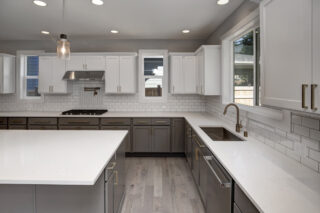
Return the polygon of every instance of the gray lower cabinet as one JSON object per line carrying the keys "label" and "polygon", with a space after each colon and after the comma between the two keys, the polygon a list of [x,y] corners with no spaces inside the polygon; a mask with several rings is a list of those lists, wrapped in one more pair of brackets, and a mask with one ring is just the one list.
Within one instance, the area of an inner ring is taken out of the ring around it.
{"label": "gray lower cabinet", "polygon": [[189,124],[186,121],[185,134],[185,154],[187,161],[188,164],[191,169],[192,165],[192,130]]}
{"label": "gray lower cabinet", "polygon": [[7,129],[7,125],[0,125],[0,129]]}
{"label": "gray lower cabinet", "polygon": [[29,124],[28,129],[35,130],[56,130],[58,129],[57,126],[53,125],[30,125]]}
{"label": "gray lower cabinet", "polygon": [[151,151],[156,153],[157,152],[170,152],[170,126],[152,126],[152,147]]}
{"label": "gray lower cabinet", "polygon": [[[234,201],[236,206],[238,207],[238,213],[240,210],[240,213],[259,213],[259,212],[255,206],[252,203],[249,199],[240,188],[237,184],[234,184]],[[234,213],[236,213],[237,211],[234,211]]]}
{"label": "gray lower cabinet", "polygon": [[125,141],[126,147],[126,152],[132,152],[132,143],[131,136],[132,132],[131,130],[131,126],[101,126],[101,130],[125,130],[129,131],[128,136],[126,138],[126,143]]}
{"label": "gray lower cabinet", "polygon": [[134,126],[133,129],[133,152],[151,152],[152,133],[152,126]]}
{"label": "gray lower cabinet", "polygon": [[206,155],[206,149],[208,148],[201,148],[199,152],[199,190],[201,198],[204,204],[206,203],[206,198],[207,180],[207,173],[208,169],[207,164],[204,158]]}
{"label": "gray lower cabinet", "polygon": [[115,206],[114,203],[115,184],[115,174],[113,171],[112,173],[106,181],[105,186],[105,199],[106,213],[115,213],[114,206]]}
{"label": "gray lower cabinet", "polygon": [[34,207],[35,199],[34,193],[35,187],[34,185],[0,185],[0,212],[3,213],[34,213],[35,211]]}
{"label": "gray lower cabinet", "polygon": [[62,130],[99,130],[99,126],[59,126],[59,129]]}
{"label": "gray lower cabinet", "polygon": [[183,118],[177,118],[173,119],[172,120],[172,152],[181,153],[183,153],[185,149],[184,143],[185,129],[185,122]]}
{"label": "gray lower cabinet", "polygon": [[195,141],[194,137],[193,136],[192,145],[192,174],[194,178],[196,185],[199,186],[200,172],[200,165],[199,160],[200,148],[196,142]]}
{"label": "gray lower cabinet", "polygon": [[27,128],[27,126],[25,125],[10,125],[9,123],[8,128],[8,129],[17,130],[26,130]]}
{"label": "gray lower cabinet", "polygon": [[115,179],[114,198],[114,212],[116,213],[121,211],[122,204],[124,199],[125,191],[125,155],[126,147],[125,140],[120,146],[117,151],[116,154],[116,160],[115,175]]}

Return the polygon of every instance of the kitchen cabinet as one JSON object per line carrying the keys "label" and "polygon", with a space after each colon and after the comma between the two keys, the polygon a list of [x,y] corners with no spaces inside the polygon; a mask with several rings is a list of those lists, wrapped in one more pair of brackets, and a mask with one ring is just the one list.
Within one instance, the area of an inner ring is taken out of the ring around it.
{"label": "kitchen cabinet", "polygon": [[196,80],[195,82],[196,76],[196,57],[193,55],[179,55],[179,52],[177,56],[176,54],[170,56],[170,81],[171,79],[170,89],[172,94],[195,94],[197,93],[196,88]]}
{"label": "kitchen cabinet", "polygon": [[59,129],[62,130],[98,130],[100,129],[99,124],[99,118],[89,118],[85,117],[79,118],[80,117],[74,118],[69,117],[67,118],[59,118]]}
{"label": "kitchen cabinet", "polygon": [[105,88],[105,92],[108,93],[121,93],[126,94],[135,93],[136,91],[136,82],[137,78],[136,73],[136,56],[107,56],[106,59],[106,67]]}
{"label": "kitchen cabinet", "polygon": [[72,55],[66,65],[67,69],[67,71],[79,71],[83,70],[90,71],[105,70],[105,58],[104,56],[100,56],[76,55]]}
{"label": "kitchen cabinet", "polygon": [[[237,184],[234,184],[234,199],[235,205],[236,205],[238,209],[237,210],[241,212],[239,213],[259,213],[259,212],[255,206],[252,203],[249,199],[240,188]],[[235,213],[238,211],[234,211]]]}
{"label": "kitchen cabinet", "polygon": [[123,142],[122,142],[120,146],[116,152],[116,160],[115,175],[115,179],[114,198],[114,212],[121,212],[121,207],[124,199],[125,191],[125,165],[125,157],[126,145],[125,141]]}
{"label": "kitchen cabinet", "polygon": [[152,126],[134,126],[133,129],[133,152],[151,152],[152,132]]}
{"label": "kitchen cabinet", "polygon": [[220,76],[221,68],[221,45],[202,45],[196,52],[196,61],[197,73],[196,84],[197,84],[196,88],[196,92],[201,95],[221,95],[220,84],[221,80]]}
{"label": "kitchen cabinet", "polygon": [[172,120],[172,127],[171,125],[172,131],[172,140],[171,138],[172,146],[171,151],[177,153],[183,153],[185,150],[185,145],[184,141],[185,133],[185,122],[183,118],[175,118],[173,119]]}
{"label": "kitchen cabinet", "polygon": [[199,155],[200,151],[200,147],[199,147],[198,143],[195,142],[195,137],[193,137],[192,144],[192,167],[191,169],[193,177],[197,186],[198,187],[199,187],[200,171],[200,167],[199,160],[200,156]]}
{"label": "kitchen cabinet", "polygon": [[155,153],[158,152],[162,153],[166,153],[170,152],[170,126],[152,126],[152,147],[151,151]]}
{"label": "kitchen cabinet", "polygon": [[15,56],[6,54],[0,54],[0,94],[10,94],[15,93],[15,71],[16,73],[15,66]]}
{"label": "kitchen cabinet", "polygon": [[186,159],[190,169],[192,168],[192,130],[189,124],[186,121],[185,130],[185,153]]}
{"label": "kitchen cabinet", "polygon": [[27,129],[27,118],[19,117],[12,117],[8,118],[8,129],[18,129],[23,130]]}
{"label": "kitchen cabinet", "polygon": [[65,60],[60,59],[55,56],[40,56],[39,59],[39,90],[38,88],[39,93],[44,94],[68,94],[67,81],[63,80],[62,80],[64,73],[65,75],[66,67]]}
{"label": "kitchen cabinet", "polygon": [[57,130],[57,118],[48,118],[38,117],[40,118],[35,117],[33,118],[28,118],[28,129],[37,130]]}
{"label": "kitchen cabinet", "polygon": [[113,171],[112,173],[107,180],[105,184],[106,189],[105,190],[105,199],[106,213],[115,213],[114,206],[114,202],[115,180],[115,174]]}
{"label": "kitchen cabinet", "polygon": [[130,147],[132,147],[131,143],[132,145],[131,136],[132,132],[131,130],[131,126],[101,126],[101,130],[127,130],[129,132],[128,135],[125,140],[126,148],[126,152],[132,152],[132,148]]}
{"label": "kitchen cabinet", "polygon": [[[319,107],[319,87],[311,87],[312,83],[319,86],[319,44],[320,41],[319,0],[307,0],[303,1],[297,0],[264,0],[260,5],[261,41],[261,51],[262,93],[262,104],[271,106],[303,111],[319,113],[319,109],[314,109]],[[312,105],[312,99],[315,101]]]}
{"label": "kitchen cabinet", "polygon": [[0,201],[1,213],[34,213],[35,211],[34,207],[35,199],[34,192],[35,188],[34,185],[6,185],[0,184]]}

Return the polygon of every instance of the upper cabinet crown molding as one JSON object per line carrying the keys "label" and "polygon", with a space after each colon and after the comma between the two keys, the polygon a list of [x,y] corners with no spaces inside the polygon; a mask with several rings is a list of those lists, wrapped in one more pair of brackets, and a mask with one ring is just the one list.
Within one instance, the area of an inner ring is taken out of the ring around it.
{"label": "upper cabinet crown molding", "polygon": [[261,71],[262,77],[261,81],[262,91],[262,104],[272,106],[302,111],[320,113],[319,98],[320,100],[319,89],[320,79],[319,74],[320,70],[319,61],[320,56],[319,51],[320,35],[319,0],[265,0],[260,5],[261,41]]}
{"label": "upper cabinet crown molding", "polygon": [[7,54],[2,54],[1,52],[0,57],[0,94],[10,94],[15,93],[15,56]]}

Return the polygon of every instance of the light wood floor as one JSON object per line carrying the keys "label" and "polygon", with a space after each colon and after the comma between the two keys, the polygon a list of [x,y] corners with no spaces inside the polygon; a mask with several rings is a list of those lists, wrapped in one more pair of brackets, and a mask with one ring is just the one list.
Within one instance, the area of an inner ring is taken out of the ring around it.
{"label": "light wood floor", "polygon": [[184,158],[150,158],[142,157],[140,158],[127,158],[126,165],[127,172],[126,193],[126,197],[123,204],[122,213],[205,213],[197,190],[192,178],[191,172]]}

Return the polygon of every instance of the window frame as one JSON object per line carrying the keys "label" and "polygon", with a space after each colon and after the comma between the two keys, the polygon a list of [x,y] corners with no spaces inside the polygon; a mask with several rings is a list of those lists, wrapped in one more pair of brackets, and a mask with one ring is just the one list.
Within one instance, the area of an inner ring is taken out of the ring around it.
{"label": "window frame", "polygon": [[[139,98],[140,102],[166,102],[167,100],[168,86],[168,50],[139,50],[139,91],[138,89],[139,94]],[[145,85],[144,64],[144,58],[149,58],[154,56],[156,57],[158,56],[162,56],[163,58],[163,74],[162,81],[163,79],[162,86],[162,96],[160,97],[155,96],[153,97],[149,97],[145,96]]]}

